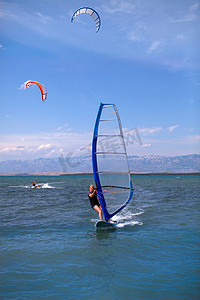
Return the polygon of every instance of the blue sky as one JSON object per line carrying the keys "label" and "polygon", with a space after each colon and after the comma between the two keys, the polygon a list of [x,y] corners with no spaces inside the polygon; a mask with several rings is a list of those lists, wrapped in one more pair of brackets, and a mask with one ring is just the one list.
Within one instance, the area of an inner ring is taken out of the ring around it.
{"label": "blue sky", "polygon": [[[199,125],[200,77],[200,1],[194,0],[101,0],[97,1],[61,0],[54,1],[40,0],[10,0],[4,1],[0,0],[0,99],[1,103],[0,118],[0,160],[21,159],[32,159],[42,157],[56,157],[62,155],[82,153],[80,149],[90,144],[99,103],[115,103],[119,111],[124,131],[137,129],[143,143],[136,140],[127,146],[128,155],[181,155],[199,153],[200,131]],[[89,15],[80,15],[71,24],[71,18],[75,10],[83,6],[93,7],[100,14],[102,25],[97,34],[94,21]],[[27,90],[19,88],[26,80],[35,80],[44,84],[48,92],[47,100],[43,103],[39,90],[34,85]]]}

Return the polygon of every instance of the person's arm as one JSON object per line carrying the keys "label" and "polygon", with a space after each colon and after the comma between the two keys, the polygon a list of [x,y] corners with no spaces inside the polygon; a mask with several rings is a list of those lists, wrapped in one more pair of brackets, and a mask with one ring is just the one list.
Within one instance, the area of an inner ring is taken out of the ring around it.
{"label": "person's arm", "polygon": [[95,195],[96,191],[95,189],[93,192],[89,193],[89,197],[93,197]]}

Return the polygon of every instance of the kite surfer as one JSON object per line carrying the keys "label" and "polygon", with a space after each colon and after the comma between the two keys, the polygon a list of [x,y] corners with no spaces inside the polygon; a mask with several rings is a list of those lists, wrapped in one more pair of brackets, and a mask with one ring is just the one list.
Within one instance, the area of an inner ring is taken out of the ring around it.
{"label": "kite surfer", "polygon": [[35,181],[32,182],[33,188],[41,188],[41,186],[37,185],[36,185]]}
{"label": "kite surfer", "polygon": [[89,191],[88,195],[90,202],[92,208],[99,213],[99,216],[100,220],[103,220],[102,215],[102,209],[97,197],[97,191],[94,187],[94,185],[90,185],[89,190],[90,188],[90,193]]}

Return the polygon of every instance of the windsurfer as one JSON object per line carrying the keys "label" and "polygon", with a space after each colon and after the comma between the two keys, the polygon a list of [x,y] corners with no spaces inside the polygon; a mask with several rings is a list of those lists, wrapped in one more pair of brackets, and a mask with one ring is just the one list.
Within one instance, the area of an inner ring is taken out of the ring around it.
{"label": "windsurfer", "polygon": [[94,187],[94,185],[90,185],[89,190],[90,188],[90,193],[89,191],[88,195],[90,202],[92,208],[99,213],[99,216],[100,220],[103,220],[102,215],[102,209],[97,197],[97,191]]}

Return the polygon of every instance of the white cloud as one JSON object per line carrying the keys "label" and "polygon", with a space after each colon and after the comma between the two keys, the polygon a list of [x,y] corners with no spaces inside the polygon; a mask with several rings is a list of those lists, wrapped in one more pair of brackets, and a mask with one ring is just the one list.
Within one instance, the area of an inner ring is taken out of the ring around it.
{"label": "white cloud", "polygon": [[141,36],[137,34],[137,33],[133,31],[134,32],[129,33],[128,36],[128,40],[133,41],[134,41],[138,42],[143,40],[143,38],[141,38]]}
{"label": "white cloud", "polygon": [[151,46],[148,48],[146,52],[149,53],[151,53],[159,49],[160,45],[161,45],[161,41],[160,40],[158,41],[153,42]]}
{"label": "white cloud", "polygon": [[39,12],[35,13],[38,15],[36,16],[39,16],[40,21],[45,24],[47,24],[53,19],[47,15],[44,15]]}
{"label": "white cloud", "polygon": [[199,6],[199,3],[196,3],[189,8],[190,11],[194,11],[198,10]]}
{"label": "white cloud", "polygon": [[189,13],[181,16],[180,18],[170,18],[169,23],[181,23],[190,22],[194,21],[198,19],[198,15],[195,13],[198,9],[199,7],[199,3],[195,3],[195,4],[189,7]]}
{"label": "white cloud", "polygon": [[176,40],[186,40],[187,39],[186,35],[182,34],[178,34],[176,38],[178,39]]}
{"label": "white cloud", "polygon": [[37,148],[38,150],[47,149],[51,148],[51,144],[44,144],[46,145],[41,145]]}
{"label": "white cloud", "polygon": [[[92,133],[62,132],[60,133],[51,132],[49,133],[44,133],[40,135],[31,135],[23,136],[18,135],[0,136],[0,161],[15,159],[19,159],[23,160],[28,159],[36,159],[42,157],[54,158],[58,157],[62,154],[64,156],[71,154],[71,156],[78,156],[91,155],[91,145]],[[138,129],[143,141],[143,144],[136,141],[135,140],[128,144],[128,153],[136,154],[137,150],[139,154],[151,151],[152,148],[155,153],[174,153],[181,154],[198,153],[198,149],[200,144],[200,135],[189,135],[184,137],[169,139],[169,135],[158,135],[155,133],[166,133],[166,131],[170,129],[173,131],[177,125],[174,125],[166,128],[160,127],[144,128]]]}
{"label": "white cloud", "polygon": [[131,3],[124,1],[112,1],[111,4],[111,6],[109,7],[105,5],[102,6],[105,11],[110,14],[122,13],[131,14],[133,11],[135,7],[136,6],[132,3]]}
{"label": "white cloud", "polygon": [[130,31],[132,32],[129,32],[127,36],[128,36],[128,40],[138,42],[142,42],[146,40],[147,38],[147,30],[148,30],[146,25],[142,24],[137,24],[137,26],[135,26],[134,30]]}
{"label": "white cloud", "polygon": [[151,144],[143,144],[140,146],[146,148],[147,147],[151,147]]}
{"label": "white cloud", "polygon": [[12,13],[9,8],[10,8],[8,3],[7,5],[8,7],[7,8],[3,8],[3,5],[1,8],[0,13],[0,17],[3,18],[14,18],[15,16],[16,15]]}
{"label": "white cloud", "polygon": [[185,67],[189,66],[190,62],[189,58],[187,57],[182,57],[178,59],[177,58],[175,59],[166,59],[162,61],[162,65],[173,71],[184,69]]}
{"label": "white cloud", "polygon": [[64,130],[69,132],[70,130],[71,132],[71,128],[66,128],[70,125],[66,123],[67,124],[62,125],[55,129],[57,130],[55,131],[59,131]]}
{"label": "white cloud", "polygon": [[[2,18],[9,22],[11,27],[12,26],[16,27],[16,29],[18,25],[22,25],[24,29],[18,37],[24,40],[23,41],[23,42],[27,42],[27,40],[25,36],[26,33],[26,36],[28,31],[30,35],[30,30],[43,35],[50,35],[50,32],[54,31],[52,30],[54,29],[47,27],[49,26],[42,26],[42,24],[48,24],[53,20],[50,16],[46,15],[41,14],[43,13],[30,11],[26,8],[25,4],[24,6],[20,4],[16,3],[12,3],[11,1],[6,1],[8,2],[4,2],[3,6],[1,8],[0,14],[0,18]],[[14,36],[15,30],[15,27],[11,34]]]}
{"label": "white cloud", "polygon": [[[80,148],[84,148],[91,143],[92,133],[87,133],[65,132],[51,132],[39,134],[31,135],[0,135],[0,145],[1,161],[9,159],[33,159],[45,156],[52,157],[58,157],[62,152],[64,156],[71,151],[76,152],[80,152]],[[21,152],[24,155],[20,155]],[[81,154],[84,152],[82,150]]]}
{"label": "white cloud", "polygon": [[175,130],[179,125],[174,125],[172,127],[171,125],[168,129],[170,133],[171,132]]}
{"label": "white cloud", "polygon": [[143,128],[139,129],[139,132],[144,135],[153,134],[161,131],[162,129],[163,131],[163,127],[154,127],[150,128]]}
{"label": "white cloud", "polygon": [[[5,152],[12,151],[12,148],[7,147],[0,149],[0,151],[1,153]],[[16,151],[16,147],[14,147],[15,149]]]}
{"label": "white cloud", "polygon": [[5,153],[19,151],[24,151],[25,149],[25,147],[21,146],[15,146],[17,147],[13,146],[15,147],[7,147],[0,149],[1,154],[2,153]]}
{"label": "white cloud", "polygon": [[186,17],[179,19],[171,19],[170,18],[169,23],[176,23],[191,22],[193,20],[192,16],[186,16]]}
{"label": "white cloud", "polygon": [[200,135],[189,135],[191,136],[186,136],[184,140],[185,140],[185,143],[197,144],[200,145]]}

